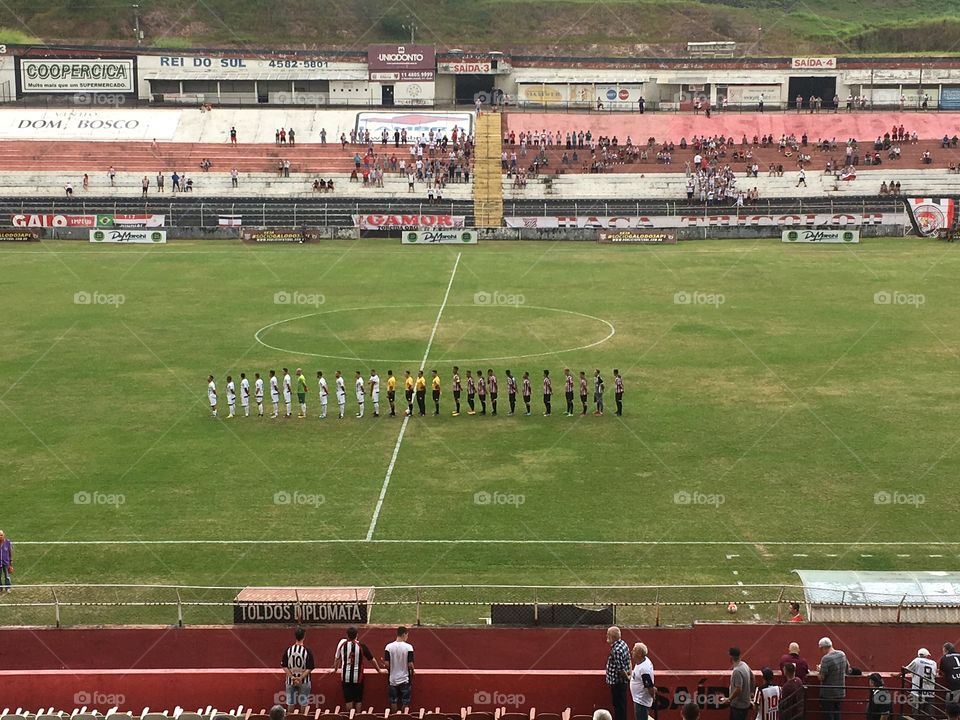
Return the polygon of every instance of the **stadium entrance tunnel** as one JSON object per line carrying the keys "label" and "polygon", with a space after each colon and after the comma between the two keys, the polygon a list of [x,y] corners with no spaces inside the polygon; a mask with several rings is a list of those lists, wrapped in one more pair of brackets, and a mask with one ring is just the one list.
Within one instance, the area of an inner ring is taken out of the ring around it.
{"label": "stadium entrance tunnel", "polygon": [[484,104],[489,104],[493,96],[494,75],[482,75],[464,74],[456,76],[456,99],[458,103],[464,103],[473,104],[478,96]]}
{"label": "stadium entrance tunnel", "polygon": [[803,108],[809,110],[809,97],[814,96],[823,99],[823,108],[832,108],[833,99],[836,94],[837,77],[820,76],[791,76],[789,80],[789,90],[788,97],[790,108],[794,108],[795,99],[799,94],[803,99]]}

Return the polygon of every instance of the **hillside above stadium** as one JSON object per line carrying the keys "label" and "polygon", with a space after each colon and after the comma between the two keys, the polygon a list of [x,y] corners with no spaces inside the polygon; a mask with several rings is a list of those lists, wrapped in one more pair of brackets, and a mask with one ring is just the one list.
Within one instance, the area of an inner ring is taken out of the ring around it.
{"label": "hillside above stadium", "polygon": [[417,0],[393,5],[366,0],[349,3],[280,3],[269,6],[270,23],[263,23],[265,4],[251,1],[213,0],[198,5],[181,0],[143,0],[138,4],[98,0],[37,1],[13,0],[0,8],[0,42],[23,43],[67,42],[128,45],[139,36],[142,45],[169,48],[222,47],[283,47],[356,49],[371,42],[416,40],[447,48],[555,55],[637,56],[681,56],[687,42],[736,41],[736,55],[785,54],[824,52],[829,54],[954,52],[960,40],[960,1],[952,0],[942,3],[924,0],[831,3],[821,0],[800,3],[787,0],[649,0],[645,1],[613,0],[590,6],[578,1],[550,2],[543,0],[484,0],[468,3],[451,0]]}

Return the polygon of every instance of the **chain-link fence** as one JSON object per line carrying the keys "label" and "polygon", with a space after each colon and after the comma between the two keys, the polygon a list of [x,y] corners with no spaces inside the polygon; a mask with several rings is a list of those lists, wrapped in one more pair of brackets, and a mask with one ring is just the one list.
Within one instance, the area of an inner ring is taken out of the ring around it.
{"label": "chain-link fence", "polygon": [[[369,622],[389,624],[402,623],[429,625],[475,625],[496,624],[533,625],[568,624],[681,625],[697,621],[737,620],[775,622],[786,619],[786,603],[803,600],[800,586],[780,585],[630,586],[615,587],[481,585],[375,587],[369,607]],[[186,625],[231,624],[234,617],[234,600],[242,588],[156,585],[24,585],[0,596],[0,625],[68,626],[106,624],[151,624]]]}

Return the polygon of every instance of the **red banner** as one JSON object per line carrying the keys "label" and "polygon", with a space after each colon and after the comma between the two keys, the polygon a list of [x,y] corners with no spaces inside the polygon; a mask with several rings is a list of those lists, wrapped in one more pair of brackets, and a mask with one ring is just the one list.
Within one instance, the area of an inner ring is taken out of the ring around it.
{"label": "red banner", "polygon": [[441,214],[410,214],[365,214],[353,216],[354,225],[362,230],[412,230],[438,228],[463,228],[465,224],[465,216],[460,216]]}

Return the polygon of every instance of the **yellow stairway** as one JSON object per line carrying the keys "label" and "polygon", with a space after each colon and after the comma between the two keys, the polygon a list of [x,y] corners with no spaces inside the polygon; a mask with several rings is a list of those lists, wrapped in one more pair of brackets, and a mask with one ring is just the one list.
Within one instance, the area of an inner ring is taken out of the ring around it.
{"label": "yellow stairway", "polygon": [[476,119],[474,175],[473,187],[475,223],[477,227],[501,227],[503,223],[503,196],[501,166],[501,114],[493,112],[485,112]]}

